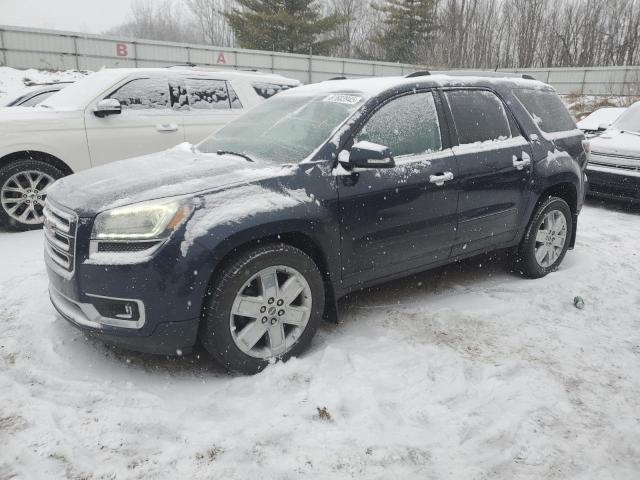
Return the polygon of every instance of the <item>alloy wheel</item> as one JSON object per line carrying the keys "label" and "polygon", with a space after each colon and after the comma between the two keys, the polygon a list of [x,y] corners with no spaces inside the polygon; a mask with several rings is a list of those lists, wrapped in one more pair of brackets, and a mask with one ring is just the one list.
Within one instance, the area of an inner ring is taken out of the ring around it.
{"label": "alloy wheel", "polygon": [[562,254],[566,240],[567,234],[567,222],[564,214],[558,210],[551,210],[545,215],[536,235],[535,258],[539,265],[544,268],[548,268],[552,266]]}
{"label": "alloy wheel", "polygon": [[51,175],[37,170],[28,170],[19,172],[7,179],[0,189],[0,200],[2,207],[9,216],[14,220],[22,224],[35,225],[43,223],[44,217],[43,212],[47,189],[55,180]]}
{"label": "alloy wheel", "polygon": [[311,314],[312,298],[310,286],[304,276],[292,267],[279,265],[266,268],[252,276],[237,293],[231,309],[230,322],[232,337],[236,345],[243,353],[256,358],[265,359],[281,356],[288,352],[304,332]]}

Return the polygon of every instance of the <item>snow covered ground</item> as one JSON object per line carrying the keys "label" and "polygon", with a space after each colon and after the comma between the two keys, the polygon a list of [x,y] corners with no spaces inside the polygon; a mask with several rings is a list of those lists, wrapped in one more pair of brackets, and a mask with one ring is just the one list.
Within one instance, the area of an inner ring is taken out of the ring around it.
{"label": "snow covered ground", "polygon": [[[48,301],[40,231],[25,233],[0,232],[0,479],[149,479],[439,478],[454,479],[636,479],[640,477],[640,211],[627,212],[614,205],[589,203],[581,215],[577,248],[569,253],[560,271],[540,280],[525,280],[509,273],[504,256],[478,258],[356,294],[341,302],[341,325],[324,324],[309,353],[285,364],[275,364],[252,378],[228,376],[202,354],[168,358],[116,351],[90,340],[57,316]],[[574,295],[585,297],[584,311],[573,307]]]}

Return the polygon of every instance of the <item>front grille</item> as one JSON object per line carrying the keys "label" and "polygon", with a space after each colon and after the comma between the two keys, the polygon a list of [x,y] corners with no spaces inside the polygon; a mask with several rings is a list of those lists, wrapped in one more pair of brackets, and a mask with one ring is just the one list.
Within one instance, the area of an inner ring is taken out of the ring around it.
{"label": "front grille", "polygon": [[66,272],[73,273],[75,266],[75,260],[77,221],[77,217],[75,213],[60,209],[46,202],[44,210],[44,224],[45,248],[47,255],[56,265]]}
{"label": "front grille", "polygon": [[625,165],[621,165],[602,162],[595,161],[593,160],[589,160],[589,165],[599,166],[611,168],[615,168],[627,170],[632,171],[639,171],[640,169],[640,162],[638,166]]}

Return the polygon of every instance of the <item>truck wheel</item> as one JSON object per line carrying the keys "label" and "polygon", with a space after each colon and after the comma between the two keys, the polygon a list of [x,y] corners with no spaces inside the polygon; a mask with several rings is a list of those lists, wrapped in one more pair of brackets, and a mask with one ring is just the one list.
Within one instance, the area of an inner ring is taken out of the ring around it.
{"label": "truck wheel", "polygon": [[284,361],[303,352],[309,345],[320,323],[324,307],[325,295],[322,277],[315,262],[301,250],[285,244],[273,244],[246,250],[232,261],[226,264],[211,284],[204,310],[199,335],[200,341],[208,352],[229,370],[249,374],[257,373],[276,359]]}
{"label": "truck wheel", "polygon": [[24,159],[7,164],[0,168],[0,224],[15,230],[21,231],[41,228],[44,220],[43,210],[48,188],[58,179],[64,176],[63,172],[47,163],[38,160]]}
{"label": "truck wheel", "polygon": [[572,234],[572,215],[569,206],[563,199],[552,196],[540,203],[536,209],[521,243],[518,248],[516,256],[516,269],[528,278],[540,278],[557,269],[566,254]]}

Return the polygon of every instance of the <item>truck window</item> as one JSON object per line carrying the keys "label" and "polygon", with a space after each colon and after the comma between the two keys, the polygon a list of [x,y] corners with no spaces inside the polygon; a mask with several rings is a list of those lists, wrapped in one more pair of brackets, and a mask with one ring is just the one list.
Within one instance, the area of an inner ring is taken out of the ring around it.
{"label": "truck window", "polygon": [[515,95],[530,114],[540,129],[544,132],[551,133],[574,130],[577,126],[564,105],[556,93],[548,90],[519,89],[515,91]]}
{"label": "truck window", "polygon": [[169,89],[167,80],[163,78],[145,78],[130,81],[111,94],[109,98],[117,99],[120,103],[123,109],[166,109],[169,105]]}

